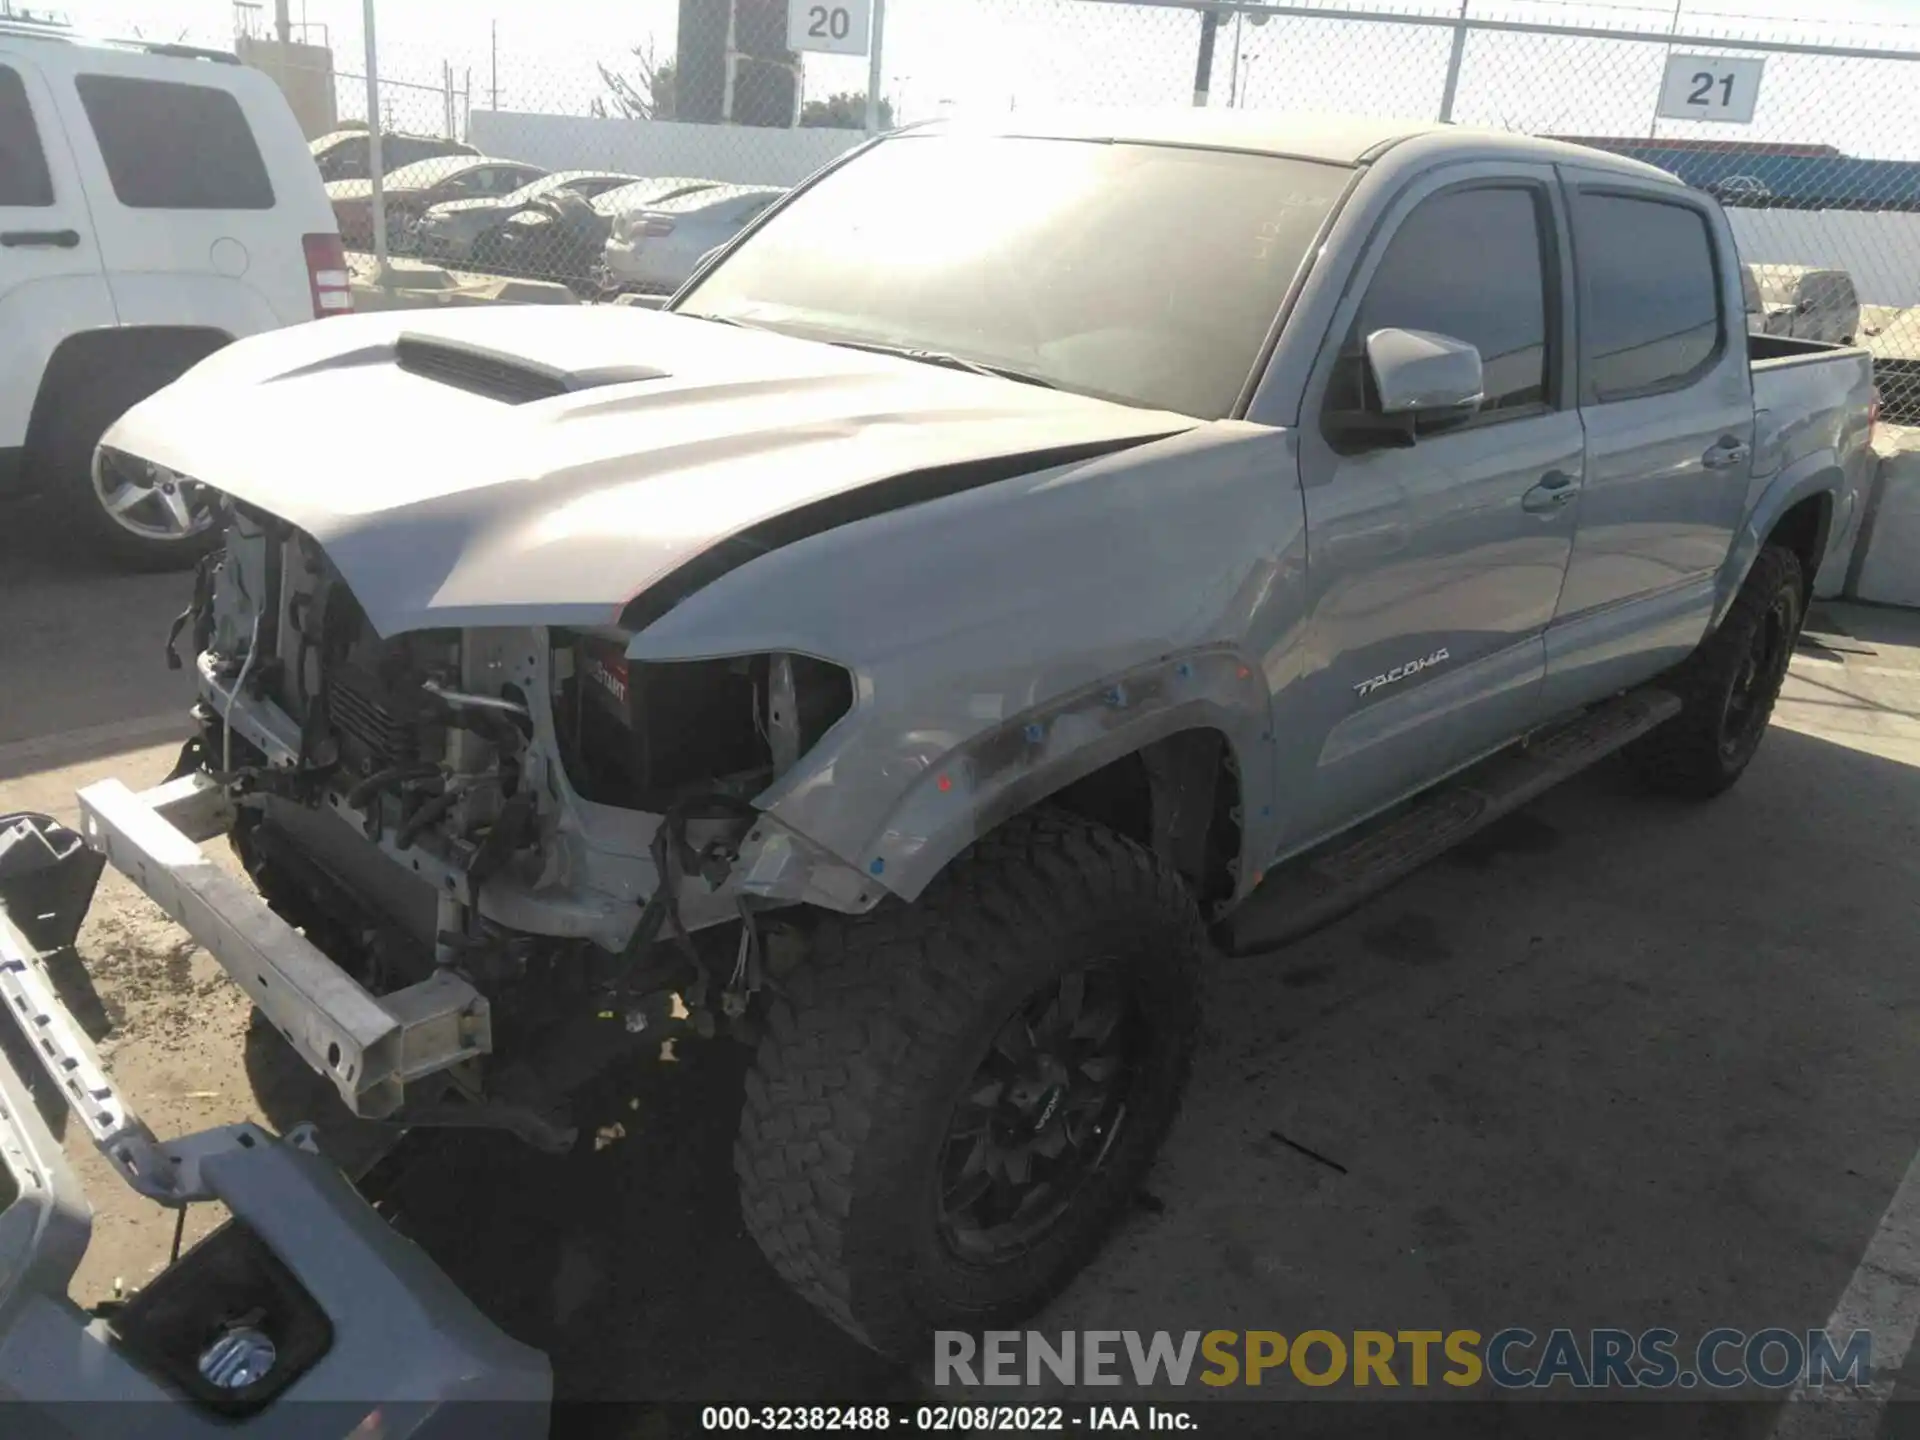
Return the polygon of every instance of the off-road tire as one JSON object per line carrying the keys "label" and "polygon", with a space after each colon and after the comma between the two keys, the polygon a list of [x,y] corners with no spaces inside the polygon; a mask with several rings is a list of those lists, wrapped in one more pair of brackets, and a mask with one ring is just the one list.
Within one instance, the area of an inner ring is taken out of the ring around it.
{"label": "off-road tire", "polygon": [[143,355],[114,358],[90,372],[84,385],[64,386],[44,432],[34,437],[27,463],[47,485],[50,502],[67,523],[67,537],[91,553],[106,557],[122,569],[148,571],[189,568],[220,542],[219,527],[177,540],[150,538],[125,529],[106,512],[93,483],[93,455],[104,433],[127,411],[174,380],[202,356],[195,354],[180,356],[177,363]]}
{"label": "off-road tire", "polygon": [[[1644,782],[1660,792],[1702,800],[1722,794],[1743,775],[1763,737],[1803,622],[1806,591],[1801,563],[1792,551],[1771,544],[1761,549],[1726,617],[1698,649],[1659,683],[1680,697],[1683,707],[1676,716],[1625,749],[1626,759]],[[1729,704],[1763,633],[1769,625],[1779,632],[1779,651],[1762,662],[1738,738],[1728,735]]]}
{"label": "off-road tire", "polygon": [[[1070,815],[1039,813],[1012,820],[956,859],[913,905],[890,903],[862,918],[826,917],[807,956],[780,982],[748,1080],[735,1160],[747,1228],[782,1278],[857,1340],[905,1362],[925,1358],[932,1331],[1005,1325],[1033,1313],[1082,1269],[1136,1192],[1173,1117],[1187,1074],[1197,1025],[1199,968],[1209,948],[1197,906],[1176,873],[1146,850],[1103,827]],[[1099,960],[1130,979],[1144,1030],[1125,1117],[1064,1212],[1012,1263],[975,1264],[948,1245],[939,1222],[939,1167],[955,1103],[1005,1024],[1027,999],[1075,968]]]}

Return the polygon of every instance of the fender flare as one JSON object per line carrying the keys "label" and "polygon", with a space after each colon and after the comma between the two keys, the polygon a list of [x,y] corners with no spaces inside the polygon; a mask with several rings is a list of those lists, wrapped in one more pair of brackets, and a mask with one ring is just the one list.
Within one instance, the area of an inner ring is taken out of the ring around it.
{"label": "fender flare", "polygon": [[[1717,628],[1735,599],[1763,545],[1786,513],[1810,497],[1825,495],[1829,502],[1824,508],[1814,547],[1814,570],[1824,561],[1833,529],[1837,497],[1845,488],[1844,470],[1837,452],[1829,447],[1808,454],[1766,481],[1765,487],[1751,505],[1717,578],[1709,634]],[[1805,578],[1810,588],[1815,576],[1810,572]]]}
{"label": "fender flare", "polygon": [[1097,770],[1180,732],[1209,728],[1223,734],[1238,770],[1244,808],[1242,859],[1234,899],[1252,887],[1244,855],[1261,853],[1268,829],[1273,768],[1268,690],[1259,668],[1230,650],[1216,650],[1167,658],[1073,691],[981,731],[925,769],[886,812],[864,854],[849,859],[891,893],[910,902],[963,850],[995,827]]}

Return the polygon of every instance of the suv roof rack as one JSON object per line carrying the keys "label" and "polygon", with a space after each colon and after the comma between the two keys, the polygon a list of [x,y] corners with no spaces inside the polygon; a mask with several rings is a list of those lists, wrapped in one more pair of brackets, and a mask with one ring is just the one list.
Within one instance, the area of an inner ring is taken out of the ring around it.
{"label": "suv roof rack", "polygon": [[144,39],[97,36],[79,32],[66,25],[19,18],[0,18],[0,37],[36,39],[134,50],[158,56],[204,60],[216,63],[239,65],[239,58],[233,52],[172,42],[149,41]]}

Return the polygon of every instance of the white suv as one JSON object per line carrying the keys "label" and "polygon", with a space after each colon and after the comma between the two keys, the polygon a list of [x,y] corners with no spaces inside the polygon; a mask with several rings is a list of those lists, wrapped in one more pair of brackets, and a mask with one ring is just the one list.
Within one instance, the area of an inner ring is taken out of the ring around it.
{"label": "white suv", "polygon": [[94,455],[98,439],[120,414],[232,339],[351,309],[348,275],[334,219],[305,139],[273,80],[223,54],[166,45],[85,40],[33,25],[0,21],[0,500],[31,492],[47,495],[85,539],[130,565],[161,566],[190,562],[212,544],[211,511],[191,489]]}

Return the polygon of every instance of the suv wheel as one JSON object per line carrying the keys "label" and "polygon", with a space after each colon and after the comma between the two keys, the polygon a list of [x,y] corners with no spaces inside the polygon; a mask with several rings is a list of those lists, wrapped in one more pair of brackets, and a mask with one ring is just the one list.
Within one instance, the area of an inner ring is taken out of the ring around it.
{"label": "suv wheel", "polygon": [[1771,544],[1760,551],[1740,592],[1718,629],[1664,681],[1683,700],[1681,713],[1626,749],[1627,760],[1654,789],[1691,798],[1710,798],[1724,792],[1739,779],[1757,751],[1782,686],[1804,616],[1803,571],[1795,553]]}
{"label": "suv wheel", "polygon": [[772,1003],[748,1090],[735,1157],[747,1227],[782,1277],[854,1337],[899,1360],[922,1358],[933,1331],[1001,1325],[1031,1314],[1078,1273],[1138,1188],[1173,1116],[1189,1065],[1197,1018],[1197,972],[1208,947],[1196,905],[1175,873],[1133,842],[1072,815],[1032,815],[1011,821],[957,860],[913,906],[892,904],[858,920],[830,916]]}
{"label": "suv wheel", "polygon": [[214,547],[219,537],[215,498],[198,485],[180,481],[130,457],[95,453],[102,435],[123,413],[174,378],[130,361],[103,365],[61,397],[49,430],[31,463],[43,469],[55,500],[83,544],[128,568],[157,570],[188,567]]}

